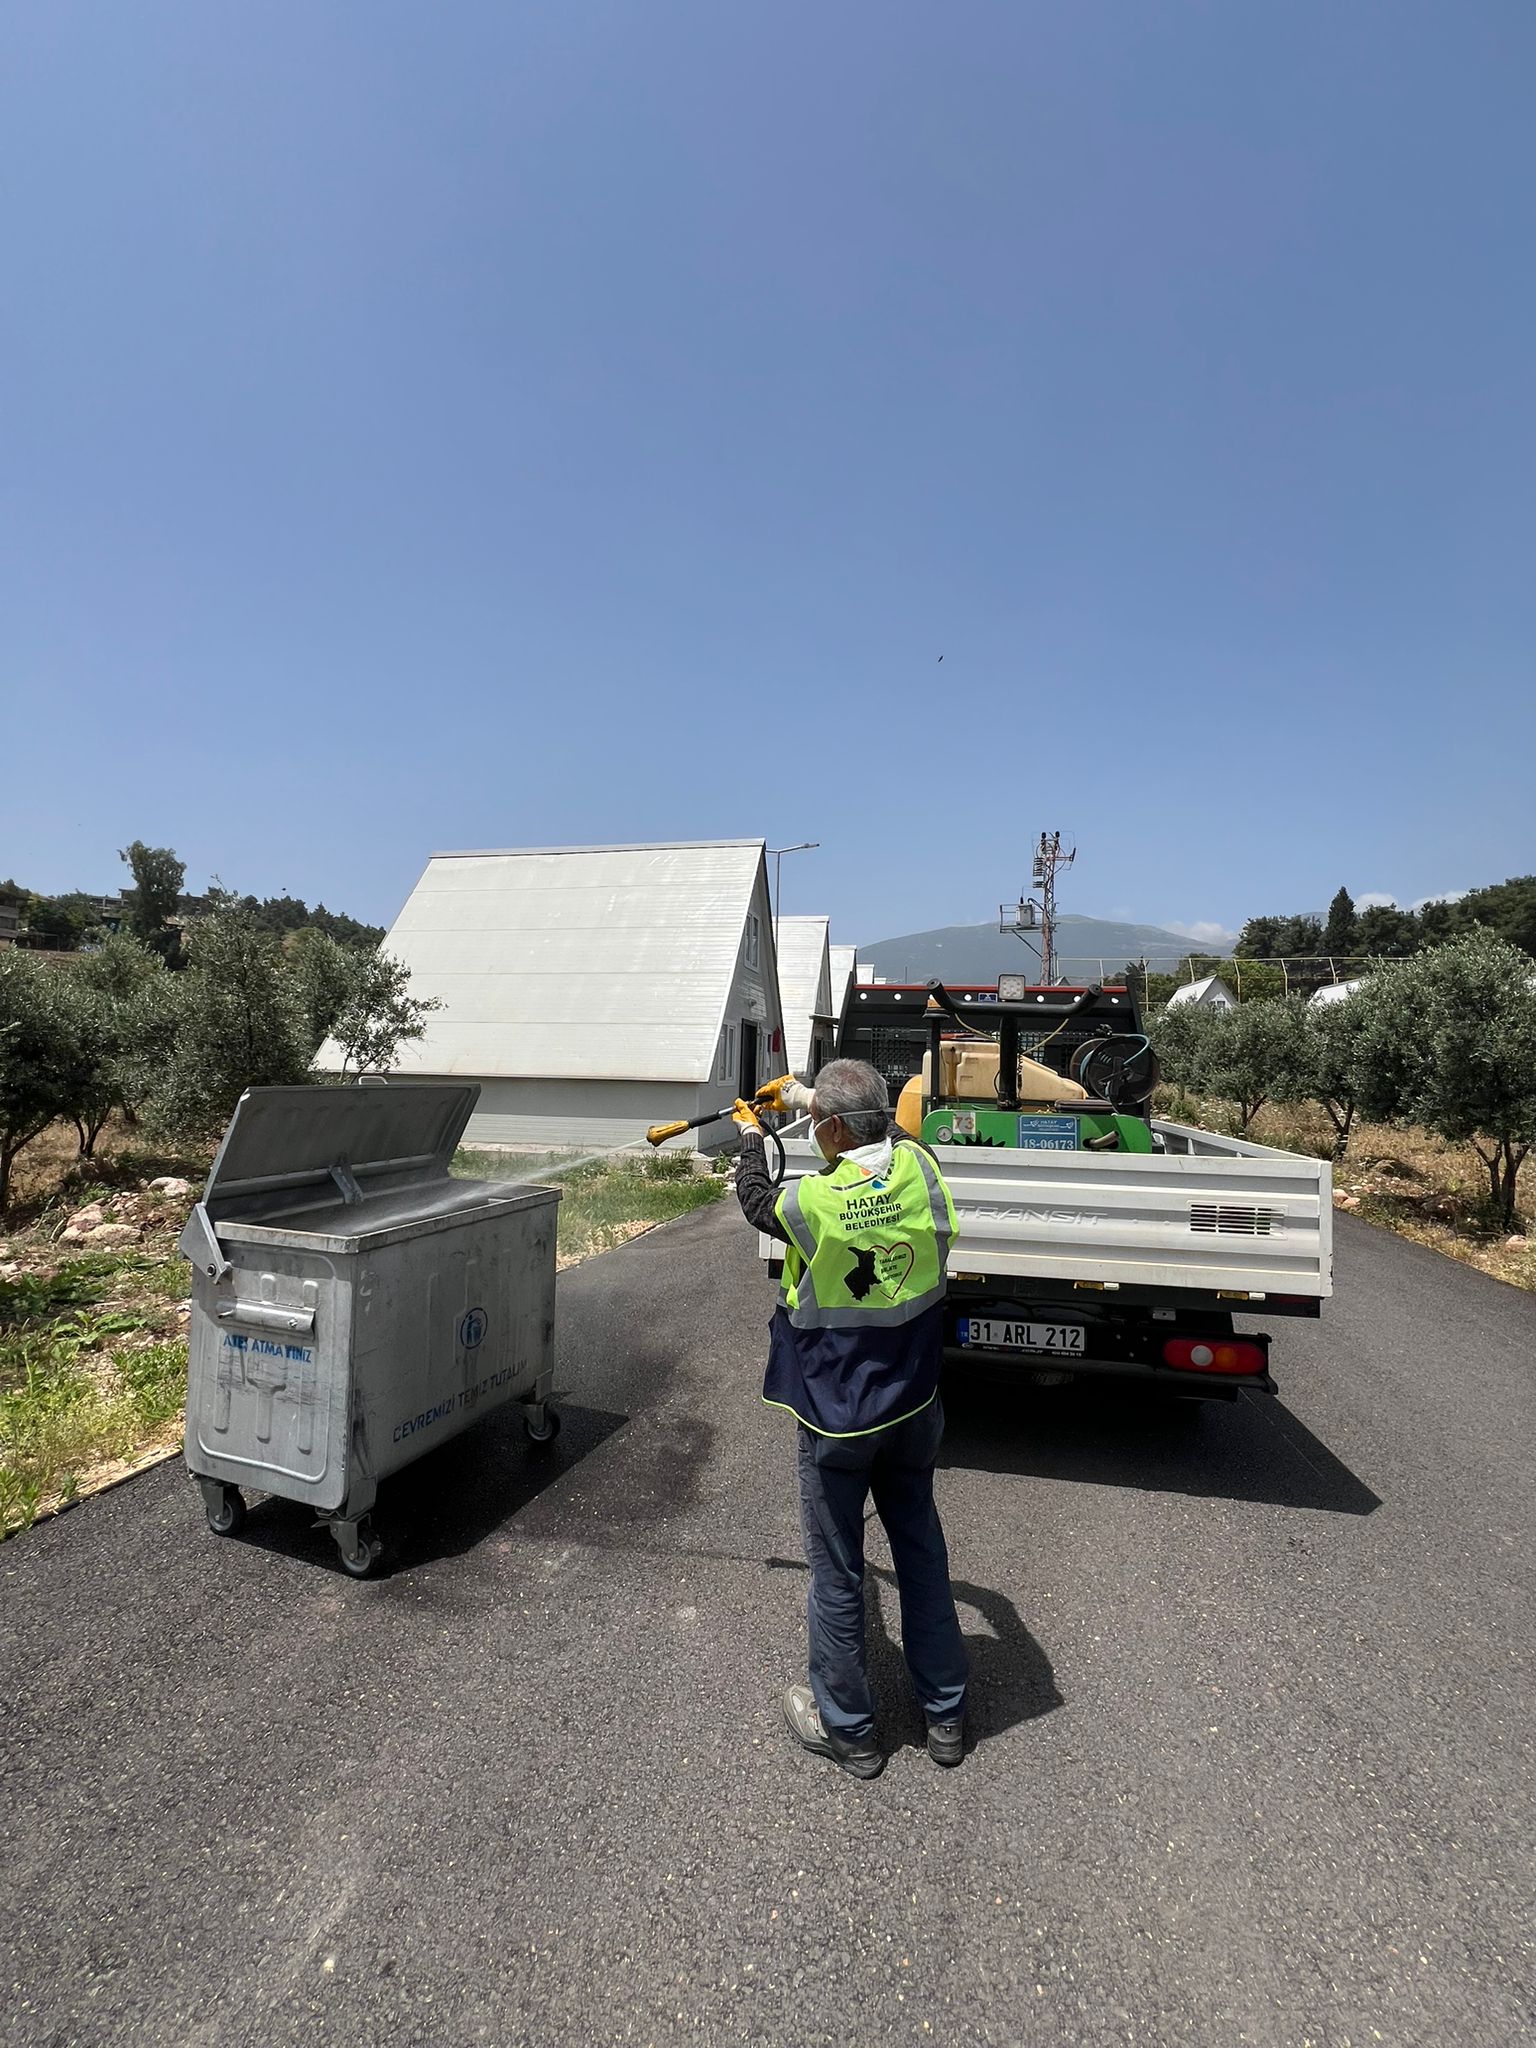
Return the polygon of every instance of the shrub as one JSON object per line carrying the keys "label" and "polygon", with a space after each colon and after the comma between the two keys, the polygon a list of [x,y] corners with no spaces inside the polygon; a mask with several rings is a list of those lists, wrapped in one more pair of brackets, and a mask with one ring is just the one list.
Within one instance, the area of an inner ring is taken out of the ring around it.
{"label": "shrub", "polygon": [[1382,967],[1353,999],[1366,1005],[1360,1057],[1364,1086],[1362,1107],[1385,1120],[1417,1122],[1450,1142],[1471,1142],[1489,1175],[1489,1203],[1507,1228],[1515,1225],[1518,1172],[1536,1140],[1536,975],[1528,953],[1479,929],[1438,948]]}
{"label": "shrub", "polygon": [[1193,1093],[1220,1097],[1236,1105],[1239,1130],[1244,1130],[1267,1100],[1296,1100],[1304,1064],[1301,1048],[1304,1006],[1298,997],[1249,1002],[1230,1009],[1206,1008],[1192,1003],[1175,1006],[1148,1023],[1165,1080]]}
{"label": "shrub", "polygon": [[185,1135],[217,1133],[227,1121],[241,1095],[248,1087],[298,1083],[308,1079],[311,1051],[303,994],[296,977],[286,968],[280,941],[239,912],[221,911],[197,922],[189,937],[187,966],[179,981],[174,1056],[151,1105],[155,1122],[168,1131]]}
{"label": "shrub", "polygon": [[73,1001],[67,975],[19,949],[0,951],[0,1218],[6,1213],[13,1165],[18,1153],[59,1117],[71,1115],[78,1089],[82,1059],[78,1004]]}

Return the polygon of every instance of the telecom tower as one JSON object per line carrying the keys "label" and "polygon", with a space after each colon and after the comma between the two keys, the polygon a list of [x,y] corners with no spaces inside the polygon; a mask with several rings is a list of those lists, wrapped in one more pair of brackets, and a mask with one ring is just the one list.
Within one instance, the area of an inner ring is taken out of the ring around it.
{"label": "telecom tower", "polygon": [[[1077,850],[1063,851],[1060,830],[1048,834],[1043,832],[1033,858],[1032,880],[1039,893],[1039,898],[1021,896],[1016,904],[1000,905],[1000,931],[1010,932],[1039,954],[1044,984],[1055,983],[1056,871],[1072,866]],[[1038,943],[1030,934],[1039,931]]]}

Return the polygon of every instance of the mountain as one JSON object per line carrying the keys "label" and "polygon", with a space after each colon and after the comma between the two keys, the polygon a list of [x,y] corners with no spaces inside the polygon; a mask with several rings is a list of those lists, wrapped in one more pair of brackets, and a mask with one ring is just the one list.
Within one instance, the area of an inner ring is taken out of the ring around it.
{"label": "mountain", "polygon": [[[957,984],[992,984],[1001,972],[1039,973],[1037,956],[1019,938],[998,931],[994,923],[938,928],[859,946],[856,957],[889,981],[921,983],[936,977]],[[1057,928],[1058,971],[1073,979],[1098,979],[1101,974],[1116,974],[1128,961],[1145,956],[1152,968],[1171,970],[1191,951],[1225,955],[1231,952],[1231,943],[1196,942],[1158,927],[1067,914],[1059,918]]]}

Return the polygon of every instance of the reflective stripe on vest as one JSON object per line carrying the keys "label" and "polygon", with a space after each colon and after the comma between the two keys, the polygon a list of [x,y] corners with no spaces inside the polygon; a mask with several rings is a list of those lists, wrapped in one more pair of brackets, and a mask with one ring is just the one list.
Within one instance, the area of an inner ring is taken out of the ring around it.
{"label": "reflective stripe on vest", "polygon": [[919,1146],[897,1142],[889,1174],[880,1180],[840,1162],[831,1171],[794,1182],[780,1194],[775,1212],[789,1237],[780,1300],[797,1329],[852,1329],[908,1323],[943,1298],[945,1269],[955,1229],[953,1204],[936,1165]]}

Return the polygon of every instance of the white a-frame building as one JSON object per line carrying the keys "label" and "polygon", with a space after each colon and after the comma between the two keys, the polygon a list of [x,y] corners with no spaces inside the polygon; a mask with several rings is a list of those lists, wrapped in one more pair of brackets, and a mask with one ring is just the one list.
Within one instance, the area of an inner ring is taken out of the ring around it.
{"label": "white a-frame building", "polygon": [[[434,854],[384,943],[411,971],[411,995],[439,999],[421,1040],[403,1047],[393,1072],[402,1079],[478,1079],[483,1093],[465,1138],[469,1143],[601,1147],[638,1139],[651,1123],[691,1118],[751,1091],[787,1066],[763,841],[734,841]],[[734,1137],[728,1120],[681,1142],[709,1151]]]}

